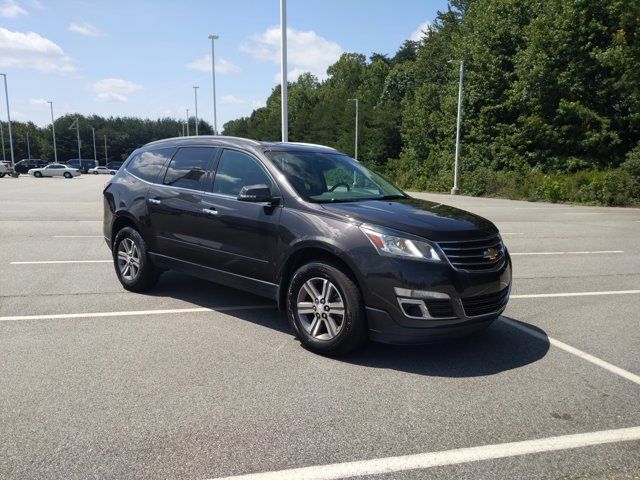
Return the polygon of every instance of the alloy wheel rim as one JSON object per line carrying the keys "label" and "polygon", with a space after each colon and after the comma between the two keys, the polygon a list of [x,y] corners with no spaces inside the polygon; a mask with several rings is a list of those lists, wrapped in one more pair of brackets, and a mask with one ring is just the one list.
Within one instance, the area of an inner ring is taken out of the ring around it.
{"label": "alloy wheel rim", "polygon": [[315,277],[306,281],[299,290],[297,298],[297,317],[299,322],[310,336],[319,340],[330,340],[336,337],[343,328],[345,315],[345,306],[341,295],[336,286],[326,278]]}
{"label": "alloy wheel rim", "polygon": [[136,278],[140,269],[140,250],[133,240],[126,238],[120,242],[117,254],[118,268],[123,278],[130,281]]}

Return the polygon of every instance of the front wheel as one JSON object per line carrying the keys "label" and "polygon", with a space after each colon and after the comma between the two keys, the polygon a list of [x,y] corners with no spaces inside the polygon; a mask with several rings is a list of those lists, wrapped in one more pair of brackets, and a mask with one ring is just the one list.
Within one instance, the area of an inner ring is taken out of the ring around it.
{"label": "front wheel", "polygon": [[43,177],[42,176],[42,173],[40,172],[35,172],[34,175],[34,177],[39,178]]}
{"label": "front wheel", "polygon": [[3,178],[5,175],[5,173],[0,173],[0,178]]}
{"label": "front wheel", "polygon": [[161,272],[156,269],[148,256],[146,244],[141,236],[137,231],[130,227],[125,227],[118,232],[113,243],[112,253],[116,272],[119,280],[125,289],[135,292],[141,292],[146,291],[154,287],[158,280]]}
{"label": "front wheel", "polygon": [[325,355],[338,356],[347,354],[362,346],[368,340],[368,330],[363,300],[357,285],[339,266],[323,262],[312,262],[301,267],[294,275],[289,285],[287,296],[287,312],[290,323],[304,346],[310,350]]}

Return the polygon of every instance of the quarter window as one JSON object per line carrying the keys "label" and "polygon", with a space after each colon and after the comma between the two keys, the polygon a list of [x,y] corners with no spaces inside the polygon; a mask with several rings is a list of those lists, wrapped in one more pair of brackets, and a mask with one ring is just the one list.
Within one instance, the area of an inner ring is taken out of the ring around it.
{"label": "quarter window", "polygon": [[189,148],[181,148],[172,159],[167,169],[164,179],[164,184],[177,187],[199,190],[202,189],[201,180],[206,173],[212,155],[216,150],[212,148],[202,147],[191,147]]}
{"label": "quarter window", "polygon": [[225,194],[237,197],[240,191],[244,186],[260,184],[264,184],[273,189],[272,182],[262,167],[255,159],[248,155],[234,150],[224,150],[219,162],[215,177],[213,188],[213,193]]}
{"label": "quarter window", "polygon": [[136,155],[128,164],[126,169],[134,175],[148,182],[156,182],[159,173],[171,156],[174,150],[172,147],[168,149],[161,149],[143,152]]}

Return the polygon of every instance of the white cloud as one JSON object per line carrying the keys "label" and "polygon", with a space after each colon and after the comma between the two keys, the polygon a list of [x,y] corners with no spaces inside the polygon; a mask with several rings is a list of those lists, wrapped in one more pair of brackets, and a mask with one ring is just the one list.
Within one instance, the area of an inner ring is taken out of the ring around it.
{"label": "white cloud", "polygon": [[[221,57],[216,63],[216,73],[225,74],[235,74],[241,72],[241,68],[235,64]],[[187,68],[205,72],[211,72],[211,55],[205,55],[193,61],[186,65]]]}
{"label": "white cloud", "polygon": [[424,31],[428,31],[430,30],[432,26],[432,22],[431,21],[428,21],[424,22],[413,32],[409,38],[409,40],[416,41],[420,41],[425,35]]}
{"label": "white cloud", "polygon": [[246,103],[247,102],[243,99],[236,97],[233,95],[223,95],[221,98],[221,102],[224,104],[242,105]]}
{"label": "white cloud", "polygon": [[[321,79],[326,78],[326,68],[336,62],[342,53],[342,49],[339,44],[330,41],[318,35],[313,31],[301,31],[293,29],[287,29],[287,49],[289,68],[287,76],[289,80],[295,80],[302,72],[310,72]],[[258,61],[280,64],[280,28],[276,26],[268,29],[262,33],[249,36],[249,42],[241,45],[240,49]],[[281,81],[278,73],[276,82]]]}
{"label": "white cloud", "polygon": [[76,24],[78,23],[72,23],[68,26],[68,30],[72,32],[78,33],[85,36],[90,36],[95,37],[102,36],[105,34],[94,26],[88,23]]}
{"label": "white cloud", "polygon": [[27,15],[28,13],[17,1],[13,0],[5,0],[0,6],[0,17],[11,18],[15,18],[21,15]]}
{"label": "white cloud", "polygon": [[40,98],[32,98],[30,99],[29,100],[29,105],[33,106],[34,107],[39,107],[37,108],[48,106],[48,104],[47,100]]}
{"label": "white cloud", "polygon": [[262,100],[255,100],[251,102],[251,108],[255,110],[255,109],[262,108],[266,106],[266,102],[265,102]]}
{"label": "white cloud", "polygon": [[135,83],[121,79],[115,78],[107,78],[96,82],[91,85],[90,90],[98,94],[97,99],[101,101],[110,102],[126,102],[128,99],[127,95],[133,93],[143,90],[143,87]]}
{"label": "white cloud", "polygon": [[66,55],[60,46],[34,32],[21,33],[8,30],[0,26],[0,67],[9,67],[28,68],[46,72],[72,72],[77,69],[72,65],[70,57]]}

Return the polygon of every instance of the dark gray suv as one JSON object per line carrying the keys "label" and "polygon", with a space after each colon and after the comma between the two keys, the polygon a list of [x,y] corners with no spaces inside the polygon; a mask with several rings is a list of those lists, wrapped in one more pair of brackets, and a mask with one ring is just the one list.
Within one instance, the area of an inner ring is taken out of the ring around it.
{"label": "dark gray suv", "polygon": [[276,300],[303,345],[316,352],[333,355],[346,354],[370,339],[390,343],[421,343],[468,334],[486,328],[506,308],[511,284],[511,261],[495,225],[482,217],[445,205],[411,198],[382,177],[335,149],[317,145],[255,141],[241,138],[199,136],[156,141],[134,151],[104,190],[104,236],[113,256],[116,273],[124,288],[138,292],[152,288],[163,270],[174,269]]}

